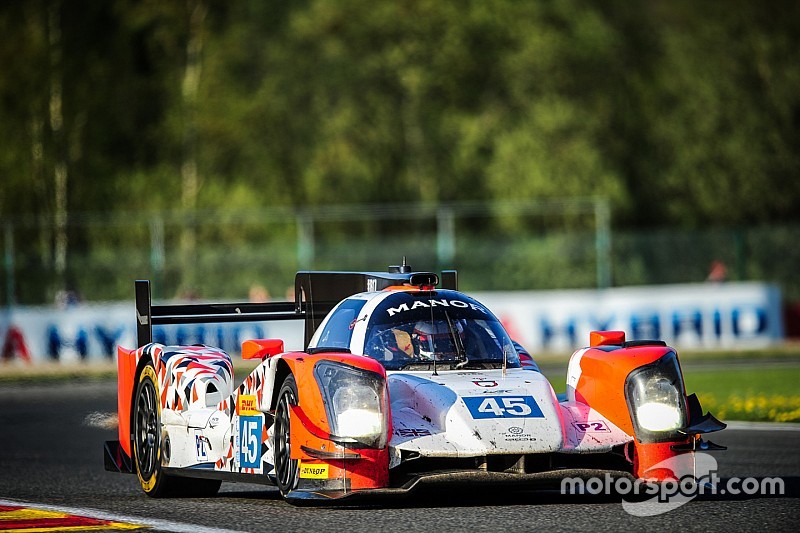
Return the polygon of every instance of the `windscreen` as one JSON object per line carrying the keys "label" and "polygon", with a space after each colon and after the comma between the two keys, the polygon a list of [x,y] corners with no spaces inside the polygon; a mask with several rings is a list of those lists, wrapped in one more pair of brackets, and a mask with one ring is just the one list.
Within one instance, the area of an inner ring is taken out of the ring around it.
{"label": "windscreen", "polygon": [[359,299],[347,299],[342,302],[333,312],[320,334],[316,347],[331,348],[349,348],[353,330],[353,324],[359,312],[364,306],[367,301]]}
{"label": "windscreen", "polygon": [[435,291],[431,292],[400,292],[392,294],[379,304],[373,312],[368,325],[364,353],[369,356],[382,362],[388,370],[425,368],[435,363],[445,369],[478,369],[499,367],[504,363],[512,369],[520,366],[517,351],[501,324],[488,309],[474,300],[454,291]]}

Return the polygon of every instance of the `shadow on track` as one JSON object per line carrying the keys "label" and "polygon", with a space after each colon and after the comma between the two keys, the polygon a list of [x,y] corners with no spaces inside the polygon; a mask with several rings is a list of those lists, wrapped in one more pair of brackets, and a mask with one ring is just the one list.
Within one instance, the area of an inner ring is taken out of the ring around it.
{"label": "shadow on track", "polygon": [[[643,493],[635,496],[613,492],[609,494],[575,494],[563,493],[558,489],[543,489],[537,490],[502,487],[493,489],[459,486],[447,487],[445,491],[441,486],[423,486],[411,492],[391,495],[374,495],[366,494],[359,498],[319,503],[312,505],[340,509],[366,509],[383,508],[390,509],[413,508],[447,508],[491,506],[550,505],[598,505],[628,501],[642,501],[655,497]],[[738,501],[775,498],[800,498],[800,477],[791,476],[779,478],[747,478],[749,485],[742,485],[739,480],[737,487],[738,493],[732,493],[727,488],[731,478],[720,478],[716,494],[707,489],[692,498],[698,501]],[[237,500],[251,500],[280,501],[281,497],[278,491],[273,489],[256,490],[228,491],[217,496]],[[767,490],[753,491],[754,484]],[[771,481],[777,479],[781,481],[776,485]],[[771,493],[769,489],[774,486],[776,490]]]}

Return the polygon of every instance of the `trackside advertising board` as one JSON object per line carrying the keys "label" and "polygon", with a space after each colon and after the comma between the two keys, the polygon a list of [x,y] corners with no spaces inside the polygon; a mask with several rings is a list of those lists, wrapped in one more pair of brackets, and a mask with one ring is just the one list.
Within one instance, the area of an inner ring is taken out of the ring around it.
{"label": "trackside advertising board", "polygon": [[783,340],[783,333],[780,291],[776,286],[762,283],[702,283],[589,290],[518,292],[496,292],[477,294],[476,298],[494,311],[512,336],[531,351],[568,352],[587,345],[591,330],[624,330],[628,340],[660,339],[679,349],[757,348]]}
{"label": "trackside advertising board", "polygon": [[[780,294],[778,287],[762,283],[711,283],[586,290],[493,292],[475,292],[469,294],[494,312],[512,336],[532,352],[570,352],[587,344],[590,330],[625,330],[628,339],[662,339],[679,349],[755,348],[777,343],[783,340]],[[0,309],[0,344],[7,359],[16,358],[36,361],[98,361],[114,359],[116,346],[135,347],[135,311],[132,302],[119,303],[81,304],[65,308],[20,306]],[[219,347],[238,356],[242,341],[251,338],[282,338],[288,350],[303,348],[303,322],[299,320],[266,323],[210,324],[154,327],[154,341],[168,344],[203,343]]]}
{"label": "trackside advertising board", "polygon": [[[136,316],[133,302],[115,303],[80,304],[64,308],[48,307],[15,307],[9,312],[7,308],[0,313],[0,343],[4,346],[16,343],[16,357],[25,359],[19,346],[20,336],[30,361],[61,361],[65,362],[114,360],[116,356],[116,346],[121,345],[127,348],[136,348]],[[201,343],[219,347],[235,356],[239,355],[243,340],[258,338],[283,338],[287,350],[303,348],[303,320],[292,321],[228,323],[218,324],[156,325],[153,329],[153,340],[158,343],[185,345]]]}

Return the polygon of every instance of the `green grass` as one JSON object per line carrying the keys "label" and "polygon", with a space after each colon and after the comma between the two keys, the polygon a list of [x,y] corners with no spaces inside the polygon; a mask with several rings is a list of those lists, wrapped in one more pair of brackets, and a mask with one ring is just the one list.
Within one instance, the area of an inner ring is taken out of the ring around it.
{"label": "green grass", "polygon": [[776,422],[800,422],[800,363],[779,364],[772,366],[741,365],[741,368],[694,369],[690,366],[684,370],[687,393],[696,392],[704,408],[722,420],[771,421]]}
{"label": "green grass", "polygon": [[800,362],[794,364],[759,367],[744,364],[741,368],[692,368],[689,364],[684,370],[684,375],[687,392],[696,392],[721,397],[732,395],[744,395],[765,394],[790,396],[795,395],[800,395]]}

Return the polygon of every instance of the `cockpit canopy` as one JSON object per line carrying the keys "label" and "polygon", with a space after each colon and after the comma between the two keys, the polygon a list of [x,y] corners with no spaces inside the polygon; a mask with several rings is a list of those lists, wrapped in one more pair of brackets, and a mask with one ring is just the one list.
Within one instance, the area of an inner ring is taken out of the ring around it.
{"label": "cockpit canopy", "polygon": [[[456,291],[441,290],[437,291],[400,291],[377,294],[365,299],[363,295],[346,300],[335,309],[322,328],[316,346],[330,348],[347,348],[354,353],[360,353],[380,361],[387,370],[431,370],[435,362],[438,369],[476,369],[499,368],[504,364],[511,369],[520,367],[519,357],[515,346],[496,317],[480,303]],[[363,334],[354,334],[354,330],[362,328]]]}

